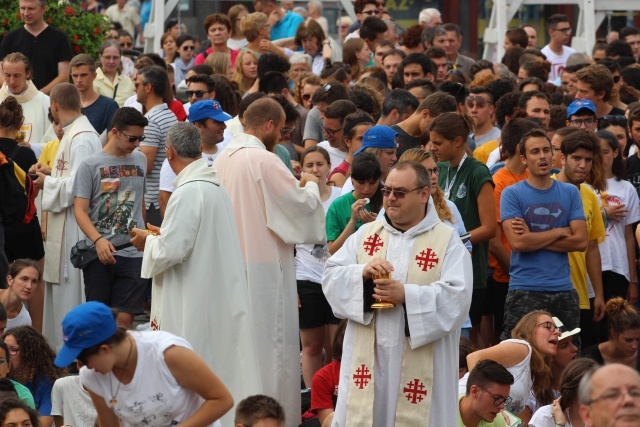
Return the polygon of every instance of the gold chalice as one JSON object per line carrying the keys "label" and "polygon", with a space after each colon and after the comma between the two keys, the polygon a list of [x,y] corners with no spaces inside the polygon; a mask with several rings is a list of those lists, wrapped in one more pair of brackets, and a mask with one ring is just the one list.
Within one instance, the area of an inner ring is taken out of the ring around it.
{"label": "gold chalice", "polygon": [[[376,309],[382,309],[391,308],[395,307],[395,303],[389,302],[381,299],[371,305],[371,308]],[[376,279],[391,279],[391,273],[383,273],[373,276],[374,281]]]}

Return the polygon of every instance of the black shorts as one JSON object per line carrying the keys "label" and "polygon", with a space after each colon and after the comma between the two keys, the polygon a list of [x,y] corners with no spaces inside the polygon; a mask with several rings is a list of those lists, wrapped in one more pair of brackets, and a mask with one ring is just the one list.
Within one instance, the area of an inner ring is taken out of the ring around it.
{"label": "black shorts", "polygon": [[299,308],[299,329],[308,329],[320,327],[330,324],[336,325],[341,321],[333,313],[331,308],[323,292],[320,284],[311,281],[303,280],[297,280],[297,287],[298,295],[301,305]]}
{"label": "black shorts", "polygon": [[488,277],[487,286],[485,294],[483,311],[483,315],[490,315],[494,316],[494,328],[495,332],[500,332],[503,330],[504,306],[509,285],[509,282],[498,282],[493,279],[493,277]]}
{"label": "black shorts", "polygon": [[486,287],[481,289],[473,289],[472,298],[469,314],[470,319],[473,326],[477,326],[481,321],[483,313],[484,295],[485,297]]}
{"label": "black shorts", "polygon": [[142,257],[130,258],[115,255],[116,264],[104,265],[97,259],[90,263],[83,271],[86,301],[98,301],[125,313],[134,314],[140,314],[144,312],[144,301],[148,279],[140,279],[140,274],[142,262]]}
{"label": "black shorts", "polygon": [[5,228],[5,244],[4,248],[8,261],[12,262],[17,259],[28,258],[34,260],[41,260],[44,256],[44,244],[42,238],[41,229],[38,218],[34,218],[30,224],[22,224]]}

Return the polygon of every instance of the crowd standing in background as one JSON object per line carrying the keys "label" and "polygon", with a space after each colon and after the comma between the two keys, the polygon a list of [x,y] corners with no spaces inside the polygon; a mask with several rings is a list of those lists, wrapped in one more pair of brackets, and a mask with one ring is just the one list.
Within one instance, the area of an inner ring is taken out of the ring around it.
{"label": "crowd standing in background", "polygon": [[383,0],[354,0],[355,21],[345,15],[330,23],[320,1],[256,0],[202,18],[205,41],[176,18],[166,21],[158,53],[142,50],[152,0],[85,1],[81,7],[110,21],[97,57],[72,53],[68,35],[45,22],[46,0],[18,0],[22,26],[3,35],[0,52],[0,426],[186,425],[199,426],[502,426],[563,427],[640,426],[640,320],[638,284],[640,197],[640,30],[632,26],[614,28],[585,53],[572,48],[573,17],[549,13],[543,24],[509,29],[502,39],[504,57],[478,60],[463,54],[464,29],[432,8],[421,10],[416,25],[402,29]]}

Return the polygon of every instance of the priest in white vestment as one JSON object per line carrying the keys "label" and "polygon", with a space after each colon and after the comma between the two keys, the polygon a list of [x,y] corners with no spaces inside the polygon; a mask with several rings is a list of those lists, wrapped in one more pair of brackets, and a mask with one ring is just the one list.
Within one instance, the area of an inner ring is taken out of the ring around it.
{"label": "priest in white vestment", "polygon": [[[194,350],[219,377],[230,391],[236,404],[249,395],[260,393],[262,389],[258,366],[258,349],[254,344],[245,269],[232,206],[228,194],[216,178],[214,171],[201,156],[201,132],[192,123],[179,123],[171,128],[167,135],[167,161],[177,176],[173,183],[176,188],[168,202],[161,229],[150,225],[149,229],[158,230],[156,237],[145,230],[135,229],[132,243],[144,253],[141,276],[145,278],[153,278],[152,292],[151,329],[169,332],[185,338],[193,345]],[[223,425],[233,425],[234,409],[221,418]]]}
{"label": "priest in white vestment", "polygon": [[43,333],[54,350],[59,351],[63,344],[61,324],[65,314],[85,300],[82,271],[75,268],[70,261],[70,250],[80,239],[84,238],[75,220],[72,189],[78,167],[86,158],[102,149],[99,136],[86,117],[82,113],[79,93],[73,85],[63,82],[53,88],[50,95],[50,107],[54,119],[63,124],[64,136],[60,142],[52,170],[39,163],[34,167],[38,175],[35,185],[42,190],[42,210],[49,212],[47,238],[45,245],[45,265],[43,277],[45,284],[45,298],[43,316]]}
{"label": "priest in white vestment", "polygon": [[259,365],[263,388],[262,393],[276,398],[285,408],[287,427],[300,425],[300,361],[297,293],[295,276],[294,245],[300,243],[323,243],[325,239],[325,219],[315,175],[305,174],[299,183],[273,151],[284,126],[285,116],[281,106],[271,99],[263,98],[253,102],[245,113],[246,132],[233,137],[228,147],[219,154],[213,165],[223,186],[230,195],[238,227],[243,256],[246,263],[250,305],[254,321],[254,340],[259,356]]}
{"label": "priest in white vestment", "polygon": [[[348,319],[343,348],[337,405],[332,426],[457,426],[457,388],[460,327],[467,317],[471,300],[473,279],[470,255],[457,234],[440,221],[430,196],[430,179],[428,171],[417,162],[403,162],[396,165],[389,174],[383,190],[386,216],[360,228],[326,264],[322,282],[323,290],[336,316]],[[396,304],[393,308],[371,309],[371,304],[377,300],[383,300]],[[375,278],[383,273],[391,273],[391,279]]]}

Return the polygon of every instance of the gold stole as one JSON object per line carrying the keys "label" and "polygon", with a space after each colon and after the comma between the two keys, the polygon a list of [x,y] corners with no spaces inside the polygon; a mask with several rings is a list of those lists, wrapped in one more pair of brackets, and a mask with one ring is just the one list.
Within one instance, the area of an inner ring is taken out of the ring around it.
{"label": "gold stole", "polygon": [[[433,358],[435,343],[430,343],[412,350],[409,339],[405,337],[401,376],[396,409],[396,426],[428,426],[433,382]],[[374,370],[376,338],[375,326],[376,312],[369,325],[351,322],[354,328],[354,349],[349,377],[347,403],[346,426],[372,426],[374,422],[373,417],[374,389],[375,375]],[[429,286],[434,282],[440,280],[442,266],[451,235],[452,229],[440,222],[429,230],[417,236],[413,248],[406,283]],[[374,258],[386,258],[390,233],[382,226],[382,221],[378,220],[367,225],[358,249],[358,264],[365,264]]]}
{"label": "gold stole", "polygon": [[[47,237],[45,243],[45,263],[43,277],[44,280],[51,283],[61,283],[60,276],[60,264],[62,257],[62,241],[65,237],[65,233],[67,208],[57,212],[48,211],[48,218]],[[75,120],[63,137],[58,148],[54,162],[52,166],[51,176],[57,178],[62,178],[69,177],[71,172],[70,164],[72,160],[71,157],[71,147],[72,141],[78,134],[86,132],[92,132],[97,134],[86,117],[82,115]],[[64,256],[69,260],[69,252],[71,248],[67,246],[67,252]],[[61,196],[55,195],[54,198],[59,200]]]}

